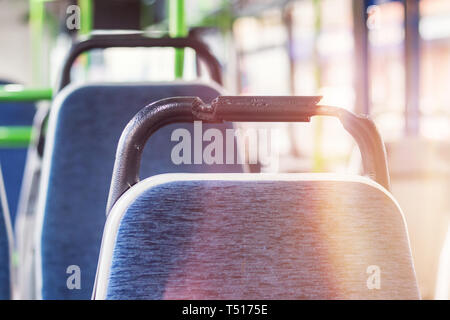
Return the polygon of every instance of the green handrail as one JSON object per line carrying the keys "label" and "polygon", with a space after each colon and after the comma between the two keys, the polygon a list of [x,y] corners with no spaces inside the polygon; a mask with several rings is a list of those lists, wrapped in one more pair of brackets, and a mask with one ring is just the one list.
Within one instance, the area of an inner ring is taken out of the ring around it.
{"label": "green handrail", "polygon": [[[169,0],[169,35],[172,37],[186,37],[188,34],[188,30],[185,17],[185,5],[184,0]],[[175,50],[175,78],[183,78],[184,60],[184,49],[179,48]]]}
{"label": "green handrail", "polygon": [[25,102],[36,101],[51,100],[53,95],[53,90],[50,88],[26,88],[20,85],[2,85],[0,88],[0,102]]}
{"label": "green handrail", "polygon": [[79,0],[79,4],[81,13],[81,26],[80,33],[81,35],[85,35],[90,34],[93,28],[93,1],[91,0]]}
{"label": "green handrail", "polygon": [[42,82],[42,74],[41,65],[43,56],[42,53],[42,36],[44,31],[45,9],[44,5],[44,1],[40,0],[30,0],[29,4],[30,8],[30,12],[29,19],[31,36],[32,56],[32,68],[33,84],[35,85]]}
{"label": "green handrail", "polygon": [[32,131],[32,127],[28,126],[0,126],[0,148],[20,148],[27,147],[31,141]]}
{"label": "green handrail", "polygon": [[[38,101],[51,100],[53,95],[52,89],[48,88],[25,88],[20,85],[2,85],[0,88],[0,103],[7,102],[34,102]],[[31,140],[32,126],[0,126],[0,148],[18,148],[27,147]]]}

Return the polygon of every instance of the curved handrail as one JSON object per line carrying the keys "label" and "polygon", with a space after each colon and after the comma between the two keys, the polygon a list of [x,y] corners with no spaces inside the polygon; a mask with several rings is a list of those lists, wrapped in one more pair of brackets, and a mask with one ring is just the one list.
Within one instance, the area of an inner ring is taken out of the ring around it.
{"label": "curved handrail", "polygon": [[153,133],[160,128],[170,123],[191,122],[198,120],[214,123],[220,123],[224,121],[239,122],[309,122],[312,116],[330,116],[337,117],[345,128],[355,139],[360,149],[365,174],[389,190],[390,186],[385,147],[381,137],[373,122],[367,117],[356,115],[342,108],[317,105],[321,97],[276,97],[264,96],[252,97],[246,96],[240,97],[219,96],[210,105],[206,104],[198,97],[182,97],[163,99],[146,106],[128,123],[121,136],[117,150],[107,207],[107,214],[121,195],[139,181],[139,173],[142,154],[145,144]]}

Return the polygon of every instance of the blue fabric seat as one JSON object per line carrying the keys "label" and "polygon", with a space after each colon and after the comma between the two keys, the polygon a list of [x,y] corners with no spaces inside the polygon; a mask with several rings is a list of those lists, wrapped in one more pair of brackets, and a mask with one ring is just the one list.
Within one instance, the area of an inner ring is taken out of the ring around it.
{"label": "blue fabric seat", "polygon": [[0,300],[7,300],[11,298],[10,258],[10,242],[12,239],[12,228],[10,224],[10,218],[7,211],[6,207],[7,205],[6,201],[3,177],[1,163],[0,164]]}
{"label": "blue fabric seat", "polygon": [[419,297],[404,218],[400,208],[389,192],[378,184],[364,177],[327,174],[165,174],[146,179],[136,184],[120,197],[111,210],[105,227],[94,298],[99,299],[418,299]]}
{"label": "blue fabric seat", "polygon": [[[6,189],[8,196],[8,201],[11,214],[11,219],[14,224],[15,220],[15,217],[17,209],[26,159],[27,151],[27,147],[8,147],[4,148],[0,148],[0,161],[2,164]],[[36,109],[34,103],[12,102],[4,102],[0,104],[0,126],[31,126]],[[4,85],[8,83],[0,81],[0,85]]]}
{"label": "blue fabric seat", "polygon": [[[169,84],[143,84],[137,85],[101,84],[81,86],[70,85],[60,93],[51,108],[42,168],[41,189],[38,202],[37,230],[40,241],[37,265],[38,270],[38,293],[44,299],[91,299],[103,228],[106,218],[105,211],[117,144],[123,129],[131,118],[145,105],[163,98],[177,96],[199,96],[207,102],[220,95],[215,88],[202,84],[171,83]],[[242,172],[241,165],[213,165],[175,165],[171,160],[171,149],[177,142],[171,142],[171,133],[176,128],[185,128],[192,131],[192,124],[175,124],[160,129],[148,143],[152,146],[144,151],[141,173],[146,176],[169,172]],[[71,273],[65,273],[70,265],[79,266],[81,273],[81,289],[69,289],[66,282]],[[204,128],[215,127],[224,130],[232,125],[204,125]]]}

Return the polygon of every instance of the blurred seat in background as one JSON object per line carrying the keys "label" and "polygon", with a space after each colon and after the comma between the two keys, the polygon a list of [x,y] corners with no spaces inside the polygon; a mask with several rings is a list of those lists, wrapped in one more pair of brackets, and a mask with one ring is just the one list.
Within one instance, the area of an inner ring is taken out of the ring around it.
{"label": "blurred seat in background", "polygon": [[[176,96],[200,96],[206,101],[210,101],[220,94],[216,87],[199,83],[171,82],[172,83],[126,84],[94,84],[83,86],[72,85],[63,90],[56,99],[51,109],[44,154],[40,196],[38,204],[36,226],[38,243],[37,266],[37,296],[46,299],[90,299],[94,282],[103,229],[106,218],[105,211],[117,145],[120,136],[127,123],[143,106],[159,99]],[[142,173],[146,176],[169,172],[242,172],[242,165],[175,165],[171,158],[171,149],[177,142],[171,141],[171,133],[178,128],[184,128],[193,133],[193,124],[172,124],[157,131],[144,152]],[[81,290],[70,290],[66,283],[68,276],[66,269],[73,264],[81,269]],[[225,137],[224,129],[233,127],[231,123],[226,124],[204,124],[205,129],[212,127],[220,129]]]}

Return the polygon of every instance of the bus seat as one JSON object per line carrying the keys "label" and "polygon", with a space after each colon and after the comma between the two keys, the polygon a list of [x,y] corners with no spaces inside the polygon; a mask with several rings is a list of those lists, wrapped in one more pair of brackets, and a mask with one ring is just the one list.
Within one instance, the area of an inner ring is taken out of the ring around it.
{"label": "bus seat", "polygon": [[365,177],[330,174],[302,173],[295,174],[165,174],[148,178],[131,187],[115,204],[111,210],[105,227],[94,298],[99,299],[357,299],[418,299],[419,296],[404,218],[400,208],[390,193],[380,185]]}
{"label": "bus seat", "polygon": [[[106,219],[105,210],[117,143],[126,124],[142,107],[150,102],[166,97],[192,95],[199,95],[208,102],[220,94],[217,89],[200,83],[172,82],[157,84],[94,84],[82,86],[70,85],[58,95],[51,109],[42,166],[42,174],[37,212],[37,258],[36,265],[37,297],[45,299],[91,299],[103,228]],[[159,130],[149,143],[159,152],[153,154],[144,149],[142,174],[146,176],[169,172],[242,172],[242,165],[224,166],[174,165],[171,160],[171,147],[177,142],[171,142],[171,132],[176,128],[192,129],[192,124],[172,124]],[[69,284],[72,269],[81,271],[81,286],[73,288]],[[204,125],[205,128],[213,126],[222,130],[231,126],[232,125]]]}
{"label": "bus seat", "polygon": [[[339,107],[319,105],[320,96],[219,96],[208,104],[196,97],[177,97],[158,101],[141,109],[124,129],[118,144],[107,207],[108,216],[104,232],[93,298],[98,299],[378,299],[418,299],[419,295],[404,218],[400,208],[388,190],[390,185],[384,145],[375,125],[368,117],[359,116]],[[315,173],[273,174],[210,173],[206,174],[163,174],[140,181],[137,177],[142,165],[140,158],[144,147],[160,121],[184,121],[189,123],[198,119],[217,123],[240,122],[309,122],[313,116],[335,116],[357,142],[362,158],[364,177]]]}

